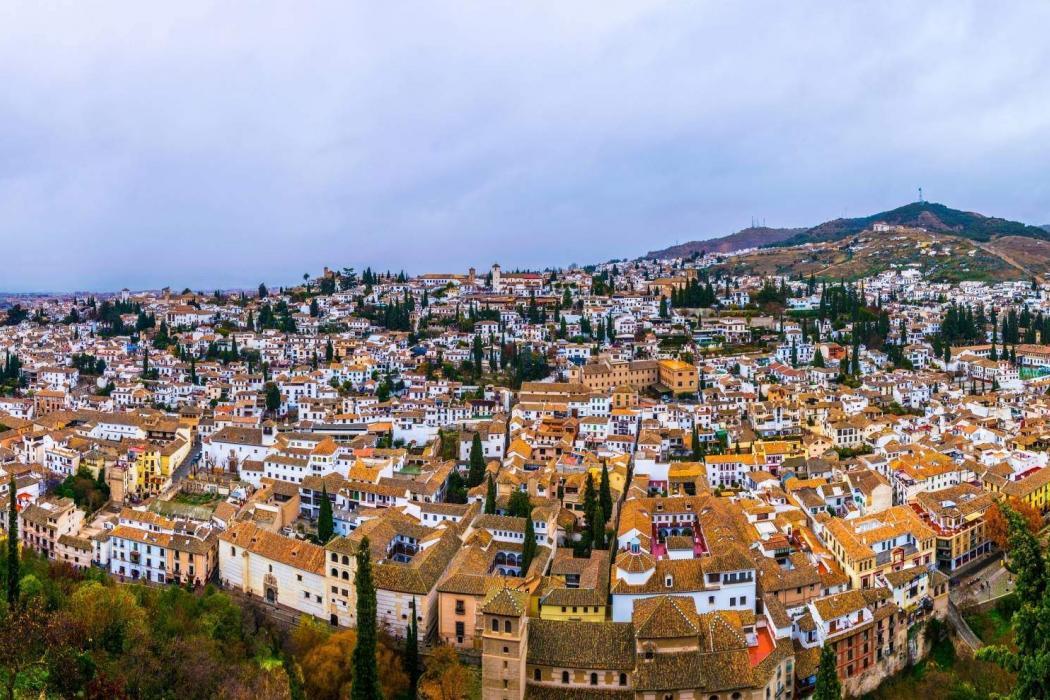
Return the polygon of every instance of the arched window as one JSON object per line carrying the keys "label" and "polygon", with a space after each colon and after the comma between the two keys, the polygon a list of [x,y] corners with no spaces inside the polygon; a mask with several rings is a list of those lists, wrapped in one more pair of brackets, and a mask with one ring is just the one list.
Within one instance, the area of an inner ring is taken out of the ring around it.
{"label": "arched window", "polygon": [[620,673],[619,676],[619,685],[622,686],[626,686],[627,684],[627,674],[625,673]]}
{"label": "arched window", "polygon": [[562,671],[561,678],[563,684],[568,684],[569,682],[569,672],[567,671]]}
{"label": "arched window", "polygon": [[334,577],[338,577],[338,571],[337,569],[333,567],[331,570],[331,575]]}
{"label": "arched window", "polygon": [[494,618],[493,617],[491,625],[493,633],[494,632],[498,632],[499,630],[499,623],[498,619]]}
{"label": "arched window", "polygon": [[598,674],[593,672],[590,675],[590,684],[593,685],[597,685],[598,683]]}
{"label": "arched window", "polygon": [[349,564],[349,558],[347,555],[343,555],[342,558],[342,562],[345,566]]}
{"label": "arched window", "polygon": [[541,671],[539,668],[535,668],[533,676],[534,676],[534,680],[538,682],[539,681],[541,680]]}
{"label": "arched window", "polygon": [[344,570],[342,573],[342,578],[345,580],[349,580],[349,574],[348,572]]}
{"label": "arched window", "polygon": [[739,692],[734,692],[731,697],[732,697],[732,700],[740,700],[741,697],[742,699],[742,694]]}
{"label": "arched window", "polygon": [[504,632],[509,634],[512,630],[512,626],[510,620],[505,620],[504,625]]}

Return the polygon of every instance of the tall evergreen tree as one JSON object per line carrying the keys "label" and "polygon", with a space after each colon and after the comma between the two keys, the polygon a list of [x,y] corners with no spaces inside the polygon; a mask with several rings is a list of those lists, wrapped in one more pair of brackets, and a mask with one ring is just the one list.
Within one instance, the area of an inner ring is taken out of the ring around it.
{"label": "tall evergreen tree", "polygon": [[472,488],[481,484],[484,479],[485,473],[485,461],[479,433],[475,432],[472,441],[469,457],[468,486]]}
{"label": "tall evergreen tree", "polygon": [[535,556],[537,547],[535,531],[531,513],[526,519],[525,532],[522,555],[522,564],[521,571],[523,576],[527,574],[531,563]]}
{"label": "tall evergreen tree", "polygon": [[613,506],[607,465],[603,464],[599,485],[599,502],[604,516],[603,525],[607,523],[612,513]]}
{"label": "tall evergreen tree", "polygon": [[699,435],[695,420],[694,422],[691,434],[691,445],[692,461],[700,461],[702,457]]}
{"label": "tall evergreen tree", "polygon": [[605,516],[602,508],[599,503],[594,510],[594,516],[591,523],[591,540],[593,549],[606,549],[605,536]]}
{"label": "tall evergreen tree", "polygon": [[813,700],[840,700],[842,696],[842,690],[836,667],[837,661],[835,652],[830,644],[825,644],[822,650],[817,676]]}
{"label": "tall evergreen tree", "polygon": [[334,520],[333,516],[332,505],[327,493],[326,486],[323,482],[322,485],[321,503],[320,503],[317,529],[318,531],[318,538],[322,544],[326,544],[332,537],[334,533]]}
{"label": "tall evergreen tree", "polygon": [[495,481],[490,474],[487,479],[487,487],[486,498],[484,506],[484,514],[496,514],[497,498],[497,491]]}
{"label": "tall evergreen tree", "polygon": [[355,589],[357,598],[356,606],[357,638],[352,654],[353,677],[350,696],[352,700],[382,700],[376,657],[377,643],[377,606],[375,586],[373,579],[369,540],[366,535],[360,542],[356,559]]}
{"label": "tall evergreen tree", "polygon": [[17,487],[15,477],[12,472],[9,483],[9,501],[7,547],[7,597],[8,605],[13,607],[20,599],[20,571],[17,500]]}
{"label": "tall evergreen tree", "polygon": [[410,603],[410,619],[406,634],[405,651],[403,659],[403,668],[409,679],[409,686],[408,697],[415,699],[418,694],[418,684],[421,673],[419,658],[418,635],[418,626],[415,597]]}
{"label": "tall evergreen tree", "polygon": [[593,529],[594,513],[598,503],[596,490],[592,473],[588,472],[585,483],[584,500],[584,514],[589,529]]}

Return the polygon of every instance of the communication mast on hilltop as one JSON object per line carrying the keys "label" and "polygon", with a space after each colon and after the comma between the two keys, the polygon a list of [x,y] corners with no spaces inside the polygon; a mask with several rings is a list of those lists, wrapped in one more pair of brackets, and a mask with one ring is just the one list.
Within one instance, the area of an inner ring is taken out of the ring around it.
{"label": "communication mast on hilltop", "polygon": [[919,195],[918,200],[919,204],[924,202],[922,189],[921,185],[918,189],[918,195]]}

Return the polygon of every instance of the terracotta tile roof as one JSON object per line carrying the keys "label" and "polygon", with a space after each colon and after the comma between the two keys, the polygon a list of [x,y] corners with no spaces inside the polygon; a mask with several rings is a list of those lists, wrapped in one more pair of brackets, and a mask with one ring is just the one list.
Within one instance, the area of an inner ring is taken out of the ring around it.
{"label": "terracotta tile roof", "polygon": [[527,663],[548,666],[603,670],[615,670],[632,671],[635,666],[635,641],[632,624],[613,622],[587,623],[536,619],[530,619]]}
{"label": "terracotta tile roof", "polygon": [[699,636],[701,628],[701,623],[692,598],[680,596],[657,596],[635,601],[632,613],[632,622],[636,636],[640,639],[654,639]]}
{"label": "terracotta tile roof", "polygon": [[252,553],[283,564],[321,575],[324,570],[325,549],[307,541],[288,538],[261,528],[252,522],[240,522],[219,536],[221,541],[244,548]]}
{"label": "terracotta tile roof", "polygon": [[504,587],[490,592],[481,606],[482,612],[488,614],[518,617],[524,615],[528,608],[528,594]]}

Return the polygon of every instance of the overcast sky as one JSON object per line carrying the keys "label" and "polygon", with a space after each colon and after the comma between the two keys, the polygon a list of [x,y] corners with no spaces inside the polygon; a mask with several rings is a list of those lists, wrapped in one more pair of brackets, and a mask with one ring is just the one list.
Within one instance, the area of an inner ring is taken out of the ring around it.
{"label": "overcast sky", "polygon": [[913,201],[920,184],[929,200],[1036,224],[1050,223],[1050,3],[854,3],[559,0],[552,2],[181,2],[2,3],[0,13],[0,290],[66,290],[174,287],[211,288],[291,283],[323,266],[453,272],[500,262],[505,269],[594,262],[739,230],[756,217],[771,226],[807,226],[842,215],[865,215]]}

